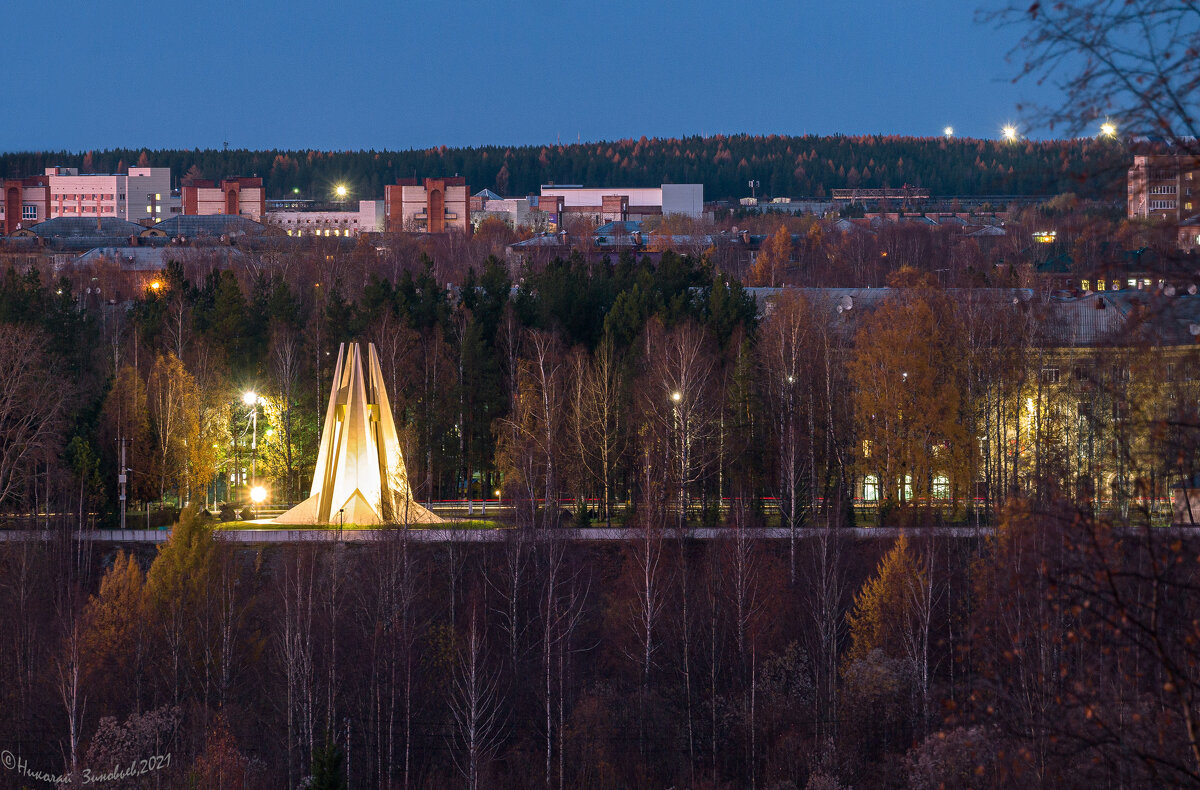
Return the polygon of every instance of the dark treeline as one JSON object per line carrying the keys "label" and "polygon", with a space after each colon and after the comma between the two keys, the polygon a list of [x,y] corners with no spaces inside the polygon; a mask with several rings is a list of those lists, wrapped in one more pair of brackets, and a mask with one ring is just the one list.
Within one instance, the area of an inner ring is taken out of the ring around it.
{"label": "dark treeline", "polygon": [[505,195],[537,194],[542,183],[575,183],[593,186],[656,186],[662,183],[704,183],[707,200],[734,199],[747,195],[750,179],[761,181],[760,194],[780,196],[827,196],[834,188],[921,186],[938,195],[1052,195],[1071,191],[1089,199],[1124,199],[1123,183],[1129,153],[1119,142],[1090,140],[1010,142],[962,138],[918,138],[895,136],[782,136],[718,135],[541,146],[490,146],[399,151],[167,150],[123,149],[80,152],[17,152],[0,154],[0,177],[35,176],[51,165],[80,167],[81,172],[120,172],[135,164],[170,167],[174,175],[213,178],[256,175],[263,177],[270,197],[298,196],[329,200],[334,184],[347,184],[355,198],[381,198],[384,186],[401,177],[430,177],[461,174],[475,191],[487,187]]}

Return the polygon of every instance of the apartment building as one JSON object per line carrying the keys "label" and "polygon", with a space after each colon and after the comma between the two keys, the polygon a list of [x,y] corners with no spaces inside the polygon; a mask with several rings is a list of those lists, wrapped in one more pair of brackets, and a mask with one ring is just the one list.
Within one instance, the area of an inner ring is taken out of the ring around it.
{"label": "apartment building", "polygon": [[1200,211],[1200,157],[1188,155],[1137,155],[1128,171],[1127,217],[1132,218],[1150,218],[1176,225]]}

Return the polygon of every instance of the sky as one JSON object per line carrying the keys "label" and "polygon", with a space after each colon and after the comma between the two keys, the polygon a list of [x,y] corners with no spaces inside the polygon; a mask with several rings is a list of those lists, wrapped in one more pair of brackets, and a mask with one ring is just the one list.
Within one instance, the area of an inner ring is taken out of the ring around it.
{"label": "sky", "polygon": [[10,75],[0,107],[0,151],[132,148],[233,148],[400,149],[487,144],[508,145],[715,134],[871,134],[938,135],[949,124],[959,136],[996,137],[1003,123],[1020,120],[1017,102],[1040,98],[1034,85],[1013,85],[1005,56],[1020,34],[978,23],[973,0],[811,2],[807,0],[610,0],[603,2],[504,0],[433,1],[297,0],[282,2],[211,0],[163,4],[85,0],[13,3],[4,11],[5,53]]}

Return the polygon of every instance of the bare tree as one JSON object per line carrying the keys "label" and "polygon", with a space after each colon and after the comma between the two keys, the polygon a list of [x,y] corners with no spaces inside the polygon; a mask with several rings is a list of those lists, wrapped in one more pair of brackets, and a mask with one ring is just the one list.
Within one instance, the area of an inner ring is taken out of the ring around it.
{"label": "bare tree", "polygon": [[1196,111],[1200,97],[1200,6],[1175,0],[1070,0],[1050,3],[1016,3],[981,15],[986,22],[1024,29],[1024,36],[1008,56],[1021,64],[1015,81],[1030,80],[1039,85],[1051,83],[1062,98],[1054,106],[1030,105],[1031,121],[1052,129],[1061,126],[1068,135],[1095,130],[1097,122],[1111,116],[1122,124],[1126,133],[1178,138],[1199,136]]}
{"label": "bare tree", "polygon": [[625,449],[625,435],[621,421],[622,378],[620,365],[611,339],[606,337],[599,345],[592,359],[581,349],[577,349],[570,359],[571,371],[569,421],[576,461],[590,480],[599,482],[603,514],[607,526],[611,527],[612,490],[616,466]]}
{"label": "bare tree", "polygon": [[450,705],[455,724],[455,763],[466,782],[469,790],[477,790],[481,785],[481,771],[499,746],[503,736],[504,718],[502,714],[498,675],[489,671],[485,665],[485,632],[479,621],[478,603],[473,602],[464,643],[458,650],[458,658]]}
{"label": "bare tree", "polygon": [[269,357],[272,387],[278,399],[280,446],[286,477],[286,500],[290,502],[298,499],[299,491],[297,476],[296,435],[297,423],[295,409],[299,395],[302,355],[299,339],[294,331],[286,325],[276,324],[271,329]]}
{"label": "bare tree", "polygon": [[53,374],[47,369],[43,338],[40,333],[30,328],[0,324],[0,508],[11,507],[12,498],[35,476],[35,462],[44,460],[57,449],[62,417],[66,406],[66,389],[61,376]]}

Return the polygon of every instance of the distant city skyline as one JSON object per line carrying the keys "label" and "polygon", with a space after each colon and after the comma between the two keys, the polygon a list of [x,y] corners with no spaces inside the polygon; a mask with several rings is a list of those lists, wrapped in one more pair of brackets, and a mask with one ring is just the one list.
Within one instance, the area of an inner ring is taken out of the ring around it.
{"label": "distant city skyline", "polygon": [[[199,7],[169,6],[151,9],[123,1],[100,6],[80,2],[17,5],[6,13],[9,58],[28,67],[11,83],[5,103],[10,122],[0,125],[0,151],[101,149],[110,147],[396,149],[492,144],[509,145],[718,134],[885,134],[937,136],[949,125],[959,137],[998,138],[1005,123],[1020,123],[1019,101],[1048,99],[1035,85],[1012,85],[1016,66],[1004,61],[1019,33],[976,23],[974,5],[935,0],[916,7],[876,0],[852,4],[668,2],[644,6],[627,0],[576,7],[537,7],[506,0],[481,5],[384,4],[352,0],[333,6],[308,0],[283,4],[248,4],[217,0]],[[1022,129],[1036,138],[1047,131]]]}

